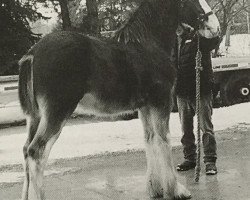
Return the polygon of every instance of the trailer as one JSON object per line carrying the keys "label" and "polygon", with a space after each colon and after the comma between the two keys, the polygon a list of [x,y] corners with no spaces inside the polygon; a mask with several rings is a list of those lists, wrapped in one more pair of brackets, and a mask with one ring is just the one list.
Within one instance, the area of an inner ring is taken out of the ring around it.
{"label": "trailer", "polygon": [[215,100],[220,106],[226,106],[244,102],[250,101],[250,57],[244,57],[240,58],[212,58],[212,62],[214,74],[214,82],[215,82],[213,94],[214,94]]}

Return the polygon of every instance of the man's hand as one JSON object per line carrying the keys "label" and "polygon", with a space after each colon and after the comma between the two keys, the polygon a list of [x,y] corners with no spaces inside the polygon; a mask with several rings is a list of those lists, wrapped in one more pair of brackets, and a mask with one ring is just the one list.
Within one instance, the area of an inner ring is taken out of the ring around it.
{"label": "man's hand", "polygon": [[181,25],[186,33],[189,34],[193,34],[195,30],[194,29],[193,27],[185,23],[182,23]]}

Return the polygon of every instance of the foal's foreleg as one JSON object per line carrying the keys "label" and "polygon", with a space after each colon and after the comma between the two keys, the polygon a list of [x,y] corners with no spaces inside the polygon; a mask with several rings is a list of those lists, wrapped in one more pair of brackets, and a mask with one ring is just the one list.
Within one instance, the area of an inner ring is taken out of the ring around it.
{"label": "foal's foreleg", "polygon": [[35,135],[27,150],[28,155],[27,157],[27,161],[29,172],[29,181],[28,200],[43,200],[44,196],[42,191],[43,181],[43,175],[44,171],[50,151],[54,143],[57,139],[60,133],[63,126],[63,122],[56,119],[51,116],[44,115],[42,117]]}
{"label": "foal's foreleg", "polygon": [[146,146],[147,163],[148,167],[147,172],[147,188],[149,193],[151,197],[157,197],[162,196],[167,199],[181,198],[186,199],[184,198],[190,197],[190,194],[181,184],[177,183],[174,167],[173,168],[172,150],[170,142],[169,127],[169,117],[170,113],[166,110],[152,107],[147,107],[140,110],[140,117],[142,120],[144,126]]}
{"label": "foal's foreleg", "polygon": [[154,108],[149,107],[141,109],[140,119],[141,117],[144,127],[146,148],[147,162],[147,188],[149,193],[151,197],[167,196],[169,199],[173,199],[174,191],[176,184],[176,178],[174,173],[171,155],[171,147],[169,141],[168,131],[169,133],[168,126],[168,119],[166,116],[164,119],[159,116],[160,113]]}

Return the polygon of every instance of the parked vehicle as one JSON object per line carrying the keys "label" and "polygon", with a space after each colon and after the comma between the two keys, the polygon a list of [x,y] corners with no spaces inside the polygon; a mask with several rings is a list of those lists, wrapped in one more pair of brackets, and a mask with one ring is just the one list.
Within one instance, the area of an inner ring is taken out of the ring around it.
{"label": "parked vehicle", "polygon": [[[212,59],[214,74],[215,86],[213,91],[215,99],[215,107],[222,106],[226,106],[244,102],[250,101],[250,57],[238,58],[228,58],[214,58]],[[17,87],[18,81],[18,76],[0,76],[0,93],[6,91],[17,90],[18,86]]]}
{"label": "parked vehicle", "polygon": [[226,106],[244,102],[250,101],[250,57],[245,57],[243,58],[216,58],[212,59],[214,74],[215,85],[214,90],[214,96],[217,103],[222,106]]}

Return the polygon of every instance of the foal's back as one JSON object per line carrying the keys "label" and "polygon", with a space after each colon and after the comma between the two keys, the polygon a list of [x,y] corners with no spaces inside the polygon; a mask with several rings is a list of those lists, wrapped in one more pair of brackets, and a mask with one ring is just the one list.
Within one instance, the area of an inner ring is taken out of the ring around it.
{"label": "foal's back", "polygon": [[78,103],[82,114],[114,114],[136,109],[141,106],[149,100],[154,101],[157,96],[164,96],[164,91],[168,92],[173,82],[175,74],[172,67],[171,69],[167,54],[154,44],[142,45],[123,45],[113,41],[102,41],[98,39],[81,34],[72,32],[58,32],[47,35],[42,39],[30,50],[26,56],[33,56],[32,62],[33,83],[34,97],[38,104],[58,110],[58,114],[63,109],[72,112]]}

